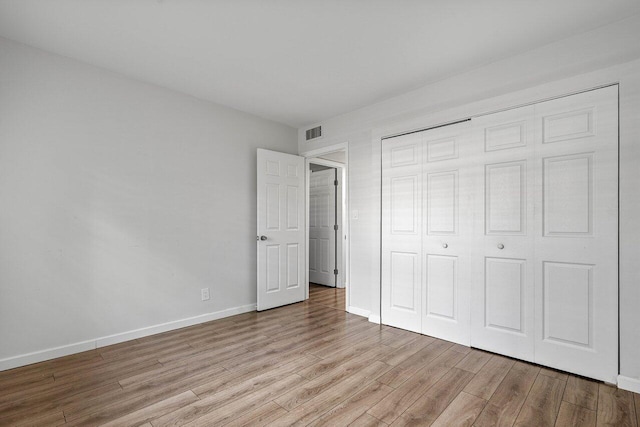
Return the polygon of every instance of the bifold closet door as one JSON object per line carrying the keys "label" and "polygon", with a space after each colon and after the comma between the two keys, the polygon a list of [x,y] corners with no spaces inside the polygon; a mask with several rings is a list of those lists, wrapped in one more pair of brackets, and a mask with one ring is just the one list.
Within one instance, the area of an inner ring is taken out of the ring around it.
{"label": "bifold closet door", "polygon": [[535,298],[536,328],[535,361],[541,364],[609,382],[616,383],[618,368],[618,94],[618,86],[612,86],[542,103],[536,105],[537,182],[535,250]]}
{"label": "bifold closet door", "polygon": [[382,141],[382,148],[382,298],[381,316],[384,324],[416,332],[421,332],[422,242],[422,209],[421,204],[422,182],[422,136],[417,133]]}
{"label": "bifold closet door", "polygon": [[470,246],[472,242],[473,222],[472,208],[473,184],[469,159],[470,139],[470,121],[385,140],[382,148],[382,323],[467,345],[469,341]]}
{"label": "bifold closet door", "polygon": [[478,160],[476,214],[480,218],[476,226],[476,252],[473,256],[474,272],[471,318],[471,345],[477,347],[593,378],[611,382],[616,382],[618,346],[618,158],[617,85],[473,119],[474,157]]}
{"label": "bifold closet door", "polygon": [[534,106],[527,106],[473,119],[473,161],[475,168],[476,195],[474,212],[476,220],[473,260],[473,277],[471,315],[471,346],[529,361],[534,361],[534,275],[533,226],[534,140]]}
{"label": "bifold closet door", "polygon": [[422,333],[428,335],[469,346],[470,251],[472,242],[473,222],[472,208],[473,184],[470,165],[470,121],[460,123],[424,131],[423,150],[423,183],[422,187],[423,215],[422,300],[423,304],[422,319]]}

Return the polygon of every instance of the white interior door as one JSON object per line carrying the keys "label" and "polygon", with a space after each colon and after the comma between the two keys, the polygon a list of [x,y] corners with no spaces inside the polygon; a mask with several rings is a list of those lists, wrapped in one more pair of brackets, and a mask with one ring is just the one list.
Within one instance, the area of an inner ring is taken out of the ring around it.
{"label": "white interior door", "polygon": [[470,121],[421,132],[423,136],[422,212],[423,225],[422,292],[423,307],[422,313],[422,333],[469,346],[470,260],[470,246],[473,242],[472,199],[474,189],[469,159]]}
{"label": "white interior door", "polygon": [[266,150],[257,149],[257,310],[263,310],[305,300],[305,261],[304,256],[305,240],[305,190],[304,159],[298,156]]}
{"label": "white interior door", "polygon": [[382,141],[382,298],[381,316],[384,324],[421,333],[422,306],[422,211],[421,197],[422,193],[422,136],[418,133]]}
{"label": "white interior door", "polygon": [[534,361],[534,330],[533,203],[534,155],[533,106],[527,106],[473,119],[474,159],[477,165],[474,175],[477,186],[475,240],[473,259],[474,280],[472,293],[471,326],[471,346],[529,361]]}
{"label": "white interior door", "polygon": [[333,183],[336,179],[336,170],[332,168],[311,173],[309,185],[309,282],[336,287],[336,276],[333,271],[336,267],[336,231],[334,227],[337,218],[336,203],[336,187]]}
{"label": "white interior door", "polygon": [[472,346],[481,348],[605,381],[615,382],[617,374],[618,340],[618,157],[617,86],[605,88],[473,119],[478,163],[478,194],[483,195],[475,208],[481,215],[476,228],[477,237],[474,272],[473,301],[471,316]]}
{"label": "white interior door", "polygon": [[590,377],[615,383],[618,371],[618,123],[617,115],[618,87],[612,86],[601,89],[537,104],[535,108],[537,158],[536,195],[535,271],[536,279],[536,337],[535,362]]}

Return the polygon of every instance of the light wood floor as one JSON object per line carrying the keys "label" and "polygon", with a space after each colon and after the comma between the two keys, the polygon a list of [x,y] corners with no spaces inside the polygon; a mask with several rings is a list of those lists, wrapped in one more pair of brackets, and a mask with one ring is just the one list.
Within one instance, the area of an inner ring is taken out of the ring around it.
{"label": "light wood floor", "polygon": [[640,418],[640,396],[599,383],[413,333],[369,323],[366,319],[344,312],[344,290],[312,286],[309,301],[259,313],[254,312],[0,373],[0,425],[128,425],[160,426],[188,424],[206,426],[319,425],[340,426],[431,425],[444,426],[467,425],[593,426],[598,425],[637,426]]}

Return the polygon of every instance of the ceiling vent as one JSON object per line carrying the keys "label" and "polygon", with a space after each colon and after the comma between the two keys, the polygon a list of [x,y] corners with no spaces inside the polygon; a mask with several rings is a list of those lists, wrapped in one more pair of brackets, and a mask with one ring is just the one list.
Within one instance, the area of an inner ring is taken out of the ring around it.
{"label": "ceiling vent", "polygon": [[310,129],[306,131],[306,141],[310,141],[310,140],[318,138],[322,136],[321,127],[322,126],[317,126],[317,127]]}

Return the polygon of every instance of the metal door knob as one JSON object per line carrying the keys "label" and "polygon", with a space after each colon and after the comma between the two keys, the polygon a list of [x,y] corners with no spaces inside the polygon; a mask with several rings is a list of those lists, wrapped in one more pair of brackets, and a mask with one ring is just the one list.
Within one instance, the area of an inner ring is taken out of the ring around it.
{"label": "metal door knob", "polygon": [[258,237],[257,236],[257,240],[259,240],[263,241],[267,240],[267,237],[263,235],[262,235]]}
{"label": "metal door knob", "polygon": [[502,250],[503,248],[504,250],[504,245],[501,243],[497,245],[498,249]]}
{"label": "metal door knob", "polygon": [[448,249],[448,244],[446,243],[445,243],[441,246],[446,249],[447,247]]}

